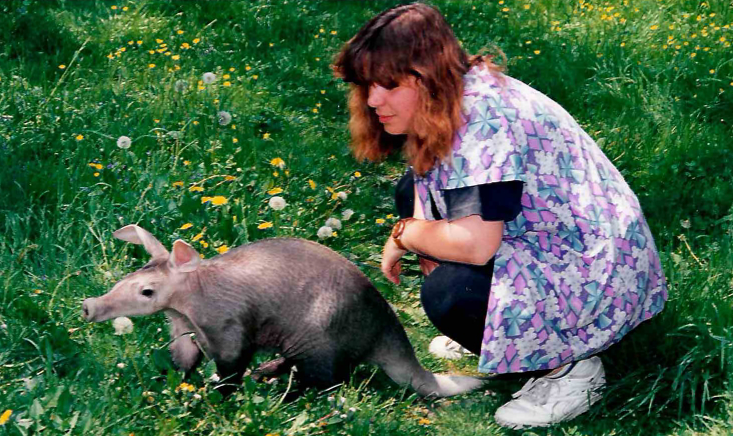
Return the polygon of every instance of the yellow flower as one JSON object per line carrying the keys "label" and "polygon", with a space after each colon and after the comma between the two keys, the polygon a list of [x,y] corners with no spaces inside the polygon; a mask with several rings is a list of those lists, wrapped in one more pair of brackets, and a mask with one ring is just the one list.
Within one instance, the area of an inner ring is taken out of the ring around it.
{"label": "yellow flower", "polygon": [[200,38],[196,38],[191,41],[195,44],[198,44],[200,42]]}
{"label": "yellow flower", "polygon": [[235,177],[230,175],[226,175],[224,179],[227,181],[235,180]]}
{"label": "yellow flower", "polygon": [[542,52],[539,50],[534,50],[534,54],[537,55],[538,55]]}
{"label": "yellow flower", "polygon": [[281,169],[286,166],[284,160],[278,157],[275,158],[270,161],[271,166],[272,165],[281,168]]}
{"label": "yellow flower", "polygon": [[[183,163],[184,166],[186,166],[190,165],[190,161],[186,160],[184,160]],[[198,122],[194,121],[194,124],[198,124]]]}
{"label": "yellow flower", "polygon": [[379,218],[378,217],[375,221],[375,223],[380,225],[385,223],[385,219]]}
{"label": "yellow flower", "polygon": [[337,33],[337,31],[333,30],[329,33],[332,35],[336,35]]}
{"label": "yellow flower", "polygon": [[[309,185],[311,189],[315,189],[317,185],[316,184],[314,181],[309,179],[308,182]],[[733,83],[732,84],[733,86]]]}
{"label": "yellow flower", "polygon": [[314,113],[318,113],[318,109],[317,108],[313,108],[312,111]]}
{"label": "yellow flower", "polygon": [[155,54],[155,50],[152,50],[152,49],[147,52],[152,55],[153,54]]}
{"label": "yellow flower", "polygon": [[427,425],[431,424],[431,421],[429,419],[425,418],[421,418],[418,420],[418,424],[421,425]]}
{"label": "yellow flower", "polygon": [[715,74],[715,71],[717,70],[711,69],[709,71],[710,74]]}
{"label": "yellow flower", "polygon": [[98,172],[96,172],[92,175],[95,177],[99,177],[100,173]]}
{"label": "yellow flower", "polygon": [[141,40],[137,40],[136,43],[138,45],[142,45],[143,41]]}
{"label": "yellow flower", "polygon": [[231,76],[228,74],[224,74],[223,77],[223,79],[230,79]]}
{"label": "yellow flower", "polygon": [[153,63],[150,63],[148,66],[150,69],[154,68],[157,66]]}
{"label": "yellow flower", "polygon": [[238,143],[238,138],[233,138],[232,141],[234,143]]}
{"label": "yellow flower", "polygon": [[181,181],[177,181],[172,183],[172,186],[177,187],[183,187],[184,183]]}
{"label": "yellow flower", "polygon": [[174,55],[170,58],[174,60],[178,60],[180,59],[180,55]]}
{"label": "yellow flower", "polygon": [[658,25],[652,25],[650,28],[650,30],[654,30],[658,29]]}
{"label": "yellow flower", "polygon": [[357,170],[354,174],[354,176],[357,178],[359,178],[363,175],[358,171]]}
{"label": "yellow flower", "polygon": [[223,86],[228,87],[232,86],[231,85],[231,82],[229,81],[225,81],[223,84]]}
{"label": "yellow flower", "polygon": [[181,48],[185,49],[189,49],[190,47],[190,45],[189,44],[184,42],[181,46]]}
{"label": "yellow flower", "polygon": [[267,229],[273,227],[273,226],[272,222],[265,222],[259,225],[258,224],[258,229],[262,230],[263,229]]}
{"label": "yellow flower", "polygon": [[524,7],[525,11],[526,10],[530,9],[530,5],[529,4],[525,4]]}
{"label": "yellow flower", "polygon": [[216,251],[221,254],[225,253],[230,250],[229,249],[226,245],[222,245],[222,246],[216,248]]}
{"label": "yellow flower", "polygon": [[177,29],[177,34],[181,35],[182,33],[183,35],[184,31],[180,29],[178,31]]}
{"label": "yellow flower", "polygon": [[104,167],[101,164],[92,162],[88,164],[89,166],[98,170],[102,169]]}
{"label": "yellow flower", "polygon": [[250,65],[246,65],[245,68],[246,71],[250,71],[251,70],[251,66]]}
{"label": "yellow flower", "polygon": [[694,52],[690,54],[691,59],[692,58],[696,57],[697,53]]}
{"label": "yellow flower", "polygon": [[234,72],[235,70],[235,68],[234,67],[230,67],[229,70],[230,72]]}
{"label": "yellow flower", "polygon": [[263,139],[265,139],[265,140],[270,138],[270,133],[267,133],[267,132],[263,134]]}
{"label": "yellow flower", "polygon": [[326,90],[321,90],[320,92],[321,94],[325,94],[326,92]]}
{"label": "yellow flower", "polygon": [[203,248],[208,248],[209,244],[205,241],[201,240],[202,241],[199,241]]}
{"label": "yellow flower", "polygon": [[199,186],[193,186],[189,188],[190,193],[191,192],[203,192],[203,187]]}
{"label": "yellow flower", "polygon": [[214,197],[206,196],[202,196],[201,201],[202,205],[203,204],[212,200],[213,198]]}
{"label": "yellow flower", "polygon": [[117,8],[117,6],[116,5],[112,5],[111,8],[112,10],[116,10]]}
{"label": "yellow flower", "polygon": [[267,194],[272,195],[276,195],[283,192],[283,189],[278,187],[274,188],[273,188],[267,191]]}
{"label": "yellow flower", "polygon": [[80,141],[84,139],[84,136],[80,134],[78,135],[74,138],[78,141]]}
{"label": "yellow flower", "polygon": [[211,203],[216,206],[226,204],[228,203],[228,199],[226,197],[222,196],[215,196],[211,199]]}
{"label": "yellow flower", "polygon": [[259,79],[258,78],[258,75],[254,75],[251,77],[255,80]]}
{"label": "yellow flower", "polygon": [[124,11],[128,11],[129,9],[130,8],[126,6],[121,9]]}
{"label": "yellow flower", "polygon": [[202,232],[194,236],[192,240],[193,242],[197,241],[203,237],[203,230]]}
{"label": "yellow flower", "polygon": [[194,386],[193,386],[190,384],[184,382],[180,384],[175,390],[177,392],[181,391],[181,390],[190,392],[194,392],[195,390]]}
{"label": "yellow flower", "polygon": [[161,44],[164,42],[162,39],[156,39],[156,43]]}
{"label": "yellow flower", "polygon": [[389,214],[385,217],[388,219],[390,219],[394,218],[394,215],[393,214]]}
{"label": "yellow flower", "polygon": [[183,224],[180,228],[180,230],[186,230],[194,226],[192,225],[194,224],[190,223],[191,222]]}
{"label": "yellow flower", "polygon": [[5,425],[9,419],[12,413],[12,411],[11,409],[7,409],[1,416],[0,414],[0,425]]}

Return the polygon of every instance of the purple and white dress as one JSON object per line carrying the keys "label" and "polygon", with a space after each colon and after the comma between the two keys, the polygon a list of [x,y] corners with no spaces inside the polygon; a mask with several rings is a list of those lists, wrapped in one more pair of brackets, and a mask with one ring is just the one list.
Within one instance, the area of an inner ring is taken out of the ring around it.
{"label": "purple and white dress", "polygon": [[512,221],[506,222],[501,246],[496,255],[478,371],[493,373],[519,372],[550,369],[591,356],[614,344],[639,324],[660,312],[667,298],[667,289],[657,250],[637,198],[617,170],[596,144],[568,113],[548,97],[512,77],[492,75],[486,68],[473,67],[465,77],[462,117],[465,123],[455,136],[450,158],[438,163],[423,177],[416,176],[415,182],[426,219],[432,219],[431,198],[441,216],[448,216],[444,195],[446,190],[505,181],[523,181],[522,212]]}

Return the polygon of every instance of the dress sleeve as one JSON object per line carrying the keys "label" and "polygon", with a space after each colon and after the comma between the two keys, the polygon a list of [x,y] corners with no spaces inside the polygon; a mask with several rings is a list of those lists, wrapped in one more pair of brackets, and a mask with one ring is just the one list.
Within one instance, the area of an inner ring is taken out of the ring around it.
{"label": "dress sleeve", "polygon": [[447,211],[447,219],[451,221],[471,215],[480,215],[484,221],[513,221],[522,210],[521,200],[523,181],[510,181],[489,183],[453,189],[442,190]]}

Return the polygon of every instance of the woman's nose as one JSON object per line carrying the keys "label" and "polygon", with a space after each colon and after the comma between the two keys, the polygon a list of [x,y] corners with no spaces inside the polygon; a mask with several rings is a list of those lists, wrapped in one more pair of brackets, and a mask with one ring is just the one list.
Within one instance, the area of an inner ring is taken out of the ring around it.
{"label": "woman's nose", "polygon": [[368,98],[367,103],[369,107],[375,108],[382,105],[384,102],[384,97],[387,90],[383,87],[375,84],[369,87],[368,94]]}

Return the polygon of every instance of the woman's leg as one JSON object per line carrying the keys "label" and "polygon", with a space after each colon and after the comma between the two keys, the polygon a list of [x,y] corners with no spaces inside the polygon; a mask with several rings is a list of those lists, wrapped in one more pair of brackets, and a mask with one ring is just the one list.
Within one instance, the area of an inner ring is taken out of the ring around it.
{"label": "woman's leg", "polygon": [[445,262],[433,270],[431,274],[426,277],[421,289],[421,299],[423,307],[428,317],[438,330],[470,351],[475,354],[480,354],[490,291],[490,287],[494,263],[492,258],[488,265],[478,266]]}

